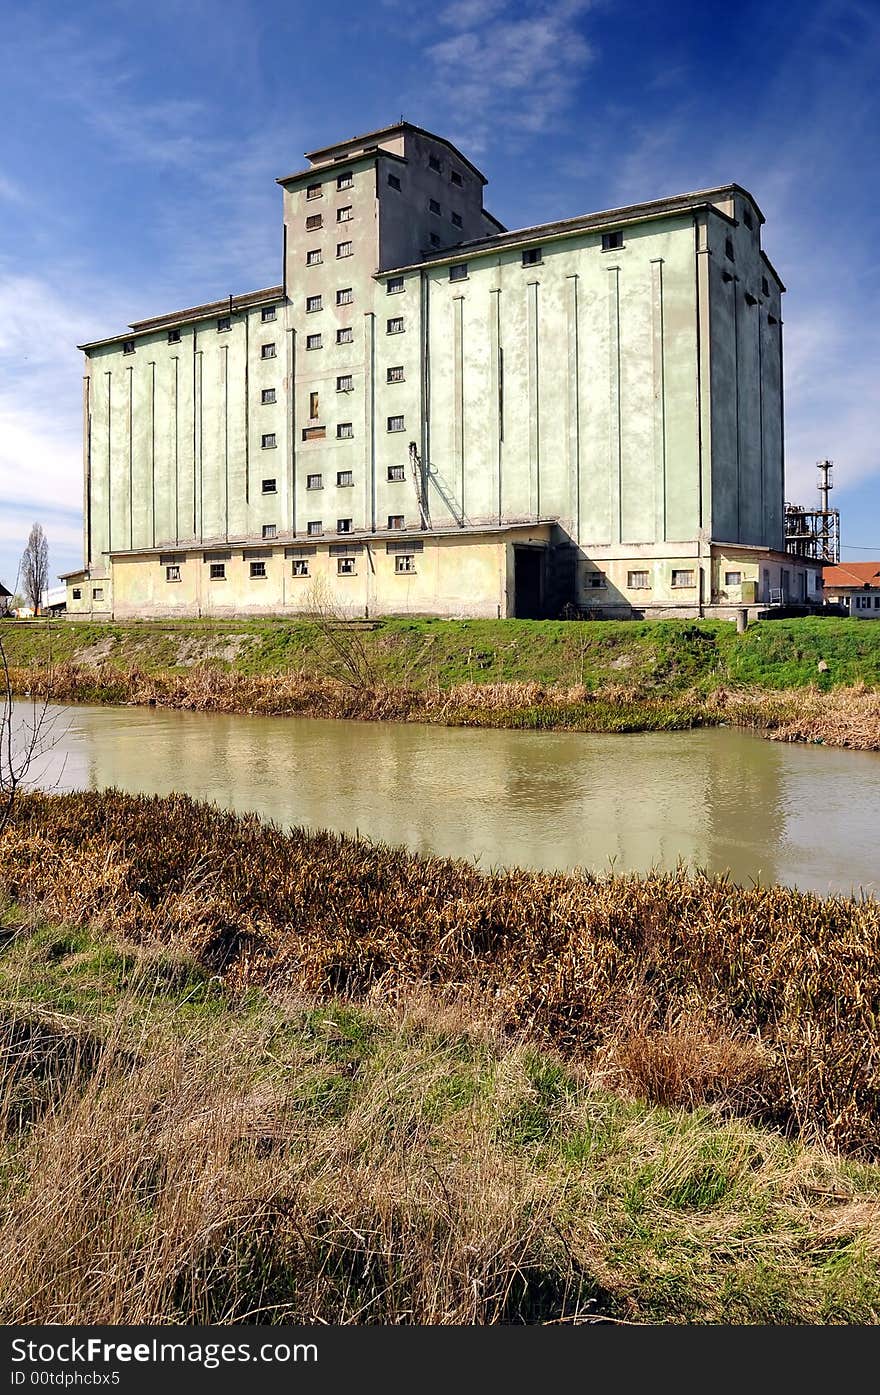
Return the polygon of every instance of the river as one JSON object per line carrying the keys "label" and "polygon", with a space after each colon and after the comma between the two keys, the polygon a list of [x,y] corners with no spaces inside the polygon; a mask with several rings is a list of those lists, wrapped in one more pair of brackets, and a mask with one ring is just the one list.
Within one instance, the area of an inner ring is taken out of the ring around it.
{"label": "river", "polygon": [[[278,822],[359,834],[422,852],[472,858],[485,868],[506,864],[537,868],[636,871],[674,868],[679,860],[732,876],[738,883],[777,882],[820,891],[877,890],[876,830],[880,829],[880,755],[773,742],[730,728],[618,736],[440,728],[431,726],[193,713],[156,709],[77,706],[51,709],[41,752],[31,770],[31,782],[57,791],[115,787],[132,792],[166,793],[176,789],[239,811],[253,811]],[[18,731],[32,713],[24,701],[15,708]]]}

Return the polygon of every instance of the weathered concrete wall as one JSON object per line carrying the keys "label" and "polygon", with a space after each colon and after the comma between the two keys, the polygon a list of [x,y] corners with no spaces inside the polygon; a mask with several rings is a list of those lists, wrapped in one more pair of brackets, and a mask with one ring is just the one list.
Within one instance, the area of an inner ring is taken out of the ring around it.
{"label": "weathered concrete wall", "polygon": [[[345,615],[428,614],[491,618],[513,614],[515,606],[513,548],[524,543],[546,546],[552,530],[546,526],[498,536],[439,537],[354,540],[347,546],[339,540],[262,548],[235,546],[114,558],[114,618],[219,616],[313,612],[318,605],[329,605]],[[252,561],[264,564],[266,576],[251,577]],[[211,577],[211,564],[222,564],[225,574],[215,579]],[[407,570],[399,569],[397,558],[408,557]],[[339,567],[342,559],[351,559],[351,570]]]}

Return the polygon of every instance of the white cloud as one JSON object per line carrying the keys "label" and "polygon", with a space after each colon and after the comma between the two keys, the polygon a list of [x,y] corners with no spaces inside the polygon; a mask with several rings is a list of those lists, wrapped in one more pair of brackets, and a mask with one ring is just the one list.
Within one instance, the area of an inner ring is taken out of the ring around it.
{"label": "white cloud", "polygon": [[447,104],[450,91],[456,98],[450,114],[453,138],[477,153],[486,147],[489,132],[505,127],[534,134],[547,130],[566,111],[581,75],[593,59],[593,52],[577,22],[589,7],[589,0],[552,0],[525,12],[518,6],[486,0],[458,0],[441,13],[441,22],[458,32],[428,47],[426,52],[433,69],[435,98]]}

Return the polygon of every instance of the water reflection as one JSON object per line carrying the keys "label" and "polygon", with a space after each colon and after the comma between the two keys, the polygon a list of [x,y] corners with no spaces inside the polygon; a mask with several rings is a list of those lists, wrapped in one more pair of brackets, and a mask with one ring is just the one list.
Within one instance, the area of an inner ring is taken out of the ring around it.
{"label": "water reflection", "polygon": [[516,864],[549,869],[582,866],[628,870],[674,867],[680,859],[732,875],[736,881],[777,881],[823,891],[875,886],[874,832],[880,811],[880,757],[865,754],[777,744],[731,730],[617,736],[460,730],[391,724],[368,724],[85,707],[55,710],[52,747],[36,763],[39,783],[62,789],[118,787],[126,790],[163,793],[178,789],[238,810],[252,810],[282,823],[327,827],[406,845],[414,850],[477,858],[481,865]]}

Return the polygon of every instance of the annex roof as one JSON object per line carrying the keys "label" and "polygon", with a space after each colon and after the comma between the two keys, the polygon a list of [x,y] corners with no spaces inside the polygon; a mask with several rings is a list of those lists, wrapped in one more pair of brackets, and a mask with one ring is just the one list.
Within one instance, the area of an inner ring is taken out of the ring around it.
{"label": "annex roof", "polygon": [[284,286],[275,286],[237,295],[230,295],[222,299],[181,310],[169,312],[147,319],[131,322],[128,330],[106,338],[77,345],[79,349],[84,351],[117,343],[121,340],[136,337],[159,329],[178,326],[256,306],[283,298]]}
{"label": "annex roof", "polygon": [[402,120],[382,128],[349,138],[315,150],[305,152],[305,156],[313,165],[331,162],[338,154],[341,158],[350,151],[354,152],[368,142],[378,145],[382,139],[407,130],[426,137],[446,147],[486,185],[487,177],[463,154],[459,148],[446,138],[408,121]]}
{"label": "annex roof", "polygon": [[417,263],[381,271],[380,275],[390,275],[455,259],[551,237],[572,235],[582,230],[590,230],[661,217],[665,215],[710,208],[729,223],[733,221],[716,205],[720,199],[735,192],[743,194],[751,201],[761,222],[765,220],[754,198],[743,186],[734,183],[582,215],[567,219],[529,226],[458,243],[452,248],[441,249]]}
{"label": "annex roof", "polygon": [[823,567],[823,582],[826,590],[853,588],[880,589],[880,561],[867,561],[863,562],[850,562]]}

